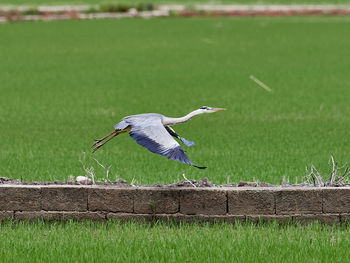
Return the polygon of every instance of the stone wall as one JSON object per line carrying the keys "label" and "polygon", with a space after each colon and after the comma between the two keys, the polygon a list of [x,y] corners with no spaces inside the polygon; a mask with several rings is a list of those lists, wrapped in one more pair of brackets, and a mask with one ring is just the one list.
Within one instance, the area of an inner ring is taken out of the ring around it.
{"label": "stone wall", "polygon": [[173,220],[178,222],[207,221],[256,221],[261,220],[265,221],[276,220],[281,222],[288,221],[297,221],[306,222],[316,220],[327,223],[340,223],[350,219],[350,187],[325,187],[321,188],[311,187],[263,187],[259,188],[253,187],[237,187],[223,188],[219,187],[197,188],[165,188],[133,187],[119,188],[108,186],[50,185],[46,186],[28,185],[5,185],[0,185],[0,220],[10,219],[25,220],[34,220],[38,219],[51,220],[65,220],[69,219],[80,220],[84,219],[99,220],[115,219],[124,220],[149,221],[154,220]]}

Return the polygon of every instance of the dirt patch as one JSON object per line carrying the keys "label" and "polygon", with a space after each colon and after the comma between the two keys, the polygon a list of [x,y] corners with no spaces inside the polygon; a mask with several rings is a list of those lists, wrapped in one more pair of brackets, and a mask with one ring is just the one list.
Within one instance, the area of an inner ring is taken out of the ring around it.
{"label": "dirt patch", "polygon": [[350,10],[335,9],[333,10],[310,10],[304,9],[306,10],[244,10],[222,11],[205,12],[201,11],[190,11],[186,10],[178,12],[177,16],[188,17],[194,17],[198,16],[203,17],[220,17],[241,16],[266,16],[270,17],[283,16],[308,16],[331,15],[339,15],[343,16],[350,15]]}
{"label": "dirt patch", "polygon": [[[126,180],[120,179],[114,182],[95,182],[95,185],[109,186],[118,187],[149,187],[166,188],[189,187],[201,187],[199,188],[206,187],[269,187],[280,186],[272,184],[263,182],[248,182],[242,181],[238,183],[223,184],[219,185],[213,184],[208,178],[204,178],[198,181],[191,179],[184,181],[180,181],[175,183],[167,184],[158,184],[139,185],[141,184],[136,185],[128,184]],[[13,179],[4,177],[0,177],[0,184],[25,185],[86,185],[83,183],[73,182],[56,181],[52,182],[42,181],[33,181],[29,182],[24,180],[23,182],[18,179]],[[91,185],[93,183],[87,183]]]}
{"label": "dirt patch", "polygon": [[[144,187],[157,188],[182,188],[186,187],[191,188],[198,187],[196,188],[213,187],[282,187],[311,187],[315,185],[305,183],[297,184],[293,184],[285,183],[282,185],[273,184],[265,182],[255,182],[241,181],[237,183],[223,184],[213,184],[208,178],[204,178],[198,181],[191,179],[174,183],[166,184],[150,184],[144,185],[138,184],[136,185],[128,184],[126,180],[120,179],[114,182],[95,182],[95,185],[102,186],[124,188]],[[85,185],[92,185],[92,183],[85,184],[85,183],[72,182],[56,181],[52,182],[42,181],[30,181],[32,182],[25,181],[21,181],[17,179],[13,179],[4,177],[0,177],[0,184],[21,185]],[[345,183],[340,185],[333,185],[333,187],[349,187],[350,183]]]}
{"label": "dirt patch", "polygon": [[[55,182],[41,181],[29,181],[31,182],[25,181],[21,181],[18,179],[13,179],[4,177],[0,177],[0,184],[22,185],[86,185],[81,183],[75,182],[53,181]],[[128,184],[126,180],[118,180],[115,182],[95,182],[95,185],[111,186],[124,187],[135,187],[132,185]],[[91,184],[93,183],[89,183],[87,185]]]}

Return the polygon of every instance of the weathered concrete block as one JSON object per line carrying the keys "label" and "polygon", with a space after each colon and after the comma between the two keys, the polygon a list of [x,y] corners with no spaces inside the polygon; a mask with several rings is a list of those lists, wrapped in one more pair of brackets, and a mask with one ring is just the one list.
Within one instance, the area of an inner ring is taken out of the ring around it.
{"label": "weathered concrete block", "polygon": [[108,213],[107,215],[107,219],[110,220],[118,220],[124,222],[128,221],[141,222],[148,222],[152,221],[153,217],[152,215],[148,214],[142,214],[124,213]]}
{"label": "weathered concrete block", "polygon": [[276,192],[272,190],[257,190],[246,189],[242,190],[227,190],[228,198],[228,213],[236,215],[256,215],[275,214],[275,198],[274,196]]}
{"label": "weathered concrete block", "polygon": [[0,221],[8,219],[31,220],[65,220],[69,219],[78,220],[88,219],[95,220],[117,219],[124,221],[131,220],[143,222],[157,220],[179,222],[211,222],[222,221],[229,222],[250,220],[251,221],[267,221],[276,220],[280,222],[287,222],[292,221],[304,223],[317,220],[323,223],[336,223],[350,221],[350,188],[263,188],[259,189],[249,188],[245,189],[225,188],[182,188],[178,189],[152,188],[121,188],[98,186],[29,186],[0,185]]}
{"label": "weathered concrete block", "polygon": [[311,222],[316,221],[323,223],[328,224],[340,223],[340,215],[338,214],[303,214],[301,215],[293,215],[293,221],[299,222],[302,223],[307,223]]}
{"label": "weathered concrete block", "polygon": [[332,189],[324,189],[323,192],[323,209],[324,213],[350,213],[350,188],[334,188]]}
{"label": "weathered concrete block", "polygon": [[134,205],[134,213],[143,214],[154,214],[167,213],[171,214],[179,212],[180,196],[180,191],[175,189],[165,189],[167,190],[159,189],[138,189],[135,194]]}
{"label": "weathered concrete block", "polygon": [[41,196],[40,187],[34,187],[36,186],[29,187],[7,186],[0,186],[0,210],[5,211],[13,211],[17,210],[22,211],[33,211],[41,209]]}
{"label": "weathered concrete block", "polygon": [[210,189],[196,189],[190,188],[192,189],[182,189],[180,192],[180,213],[191,215],[191,214],[216,215],[221,215],[226,214],[227,207],[227,199],[226,192],[222,190]]}
{"label": "weathered concrete block", "polygon": [[87,211],[87,188],[73,187],[54,187],[50,186],[48,187],[42,187],[42,209],[50,211]]}
{"label": "weathered concrete block", "polygon": [[14,212],[12,211],[0,211],[0,221],[7,220],[12,220],[14,215]]}
{"label": "weathered concrete block", "polygon": [[300,188],[296,189],[290,189],[286,188],[286,189],[279,190],[276,194],[276,214],[288,214],[290,215],[295,214],[313,214],[322,213],[322,193],[321,189],[304,189]]}
{"label": "weathered concrete block", "polygon": [[27,220],[32,221],[41,220],[54,221],[75,220],[88,220],[101,221],[106,220],[106,216],[104,213],[92,212],[77,212],[55,211],[45,211],[41,210],[43,211],[33,211],[15,212],[15,219],[20,220]]}
{"label": "weathered concrete block", "polygon": [[120,212],[133,213],[133,202],[136,189],[117,188],[90,188],[88,191],[88,207],[89,211],[101,211],[116,212]]}

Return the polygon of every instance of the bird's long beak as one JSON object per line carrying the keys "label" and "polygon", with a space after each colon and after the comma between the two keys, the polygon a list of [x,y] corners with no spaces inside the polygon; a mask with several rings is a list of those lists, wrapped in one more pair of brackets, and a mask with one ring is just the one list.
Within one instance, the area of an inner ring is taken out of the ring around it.
{"label": "bird's long beak", "polygon": [[219,111],[224,111],[227,109],[225,108],[213,108],[212,110],[216,112]]}

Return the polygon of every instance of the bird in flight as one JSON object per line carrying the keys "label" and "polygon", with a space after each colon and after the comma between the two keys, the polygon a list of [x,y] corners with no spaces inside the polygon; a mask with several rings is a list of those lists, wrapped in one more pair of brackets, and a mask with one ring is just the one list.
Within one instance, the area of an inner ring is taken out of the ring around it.
{"label": "bird in flight", "polygon": [[174,137],[182,141],[186,146],[190,147],[194,145],[194,142],[185,139],[177,134],[170,126],[173,125],[183,123],[189,121],[194,116],[205,113],[212,113],[225,110],[224,108],[216,108],[205,106],[191,112],[184,117],[176,118],[167,117],[161,114],[151,113],[141,114],[128,116],[122,119],[123,120],[114,126],[114,130],[103,138],[95,140],[92,146],[94,152],[116,136],[120,134],[129,132],[129,135],[140,145],[146,148],[150,151],[168,158],[169,159],[176,160],[193,166],[200,169],[205,169],[206,167],[197,166],[189,159],[180,145],[173,137]]}

